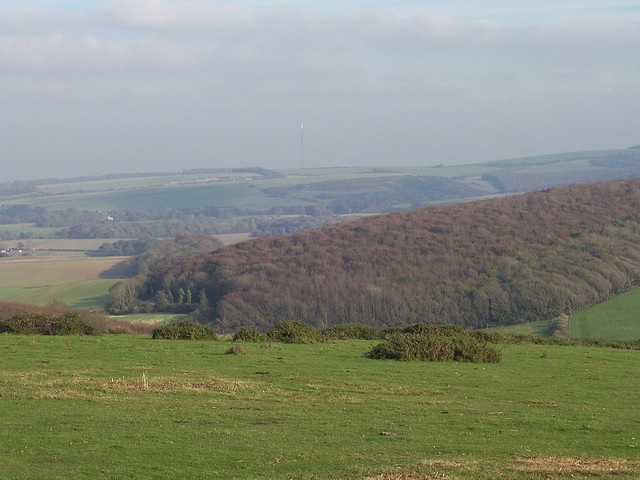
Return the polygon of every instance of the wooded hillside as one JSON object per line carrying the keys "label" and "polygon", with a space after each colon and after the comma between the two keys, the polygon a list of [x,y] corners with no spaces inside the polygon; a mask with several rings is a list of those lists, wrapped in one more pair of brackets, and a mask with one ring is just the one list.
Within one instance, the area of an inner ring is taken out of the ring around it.
{"label": "wooded hillside", "polygon": [[[475,202],[376,216],[283,237],[256,239],[199,256],[183,258],[142,278],[130,280],[137,293],[137,304],[161,310],[175,309],[178,297],[182,299],[181,308],[191,310],[196,318],[225,331],[243,325],[264,329],[281,319],[300,319],[320,328],[346,322],[359,322],[377,326],[397,326],[419,322],[480,327],[548,319],[583,308],[637,285],[640,278],[640,179],[572,186]],[[193,303],[184,306],[185,291]]]}

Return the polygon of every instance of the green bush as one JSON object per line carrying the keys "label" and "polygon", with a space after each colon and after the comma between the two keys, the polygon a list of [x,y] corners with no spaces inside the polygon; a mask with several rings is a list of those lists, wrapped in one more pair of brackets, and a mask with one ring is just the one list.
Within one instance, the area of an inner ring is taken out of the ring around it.
{"label": "green bush", "polygon": [[204,340],[216,340],[217,336],[215,332],[211,327],[193,322],[183,321],[173,323],[168,323],[155,328],[152,332],[152,339],[181,339]]}
{"label": "green bush", "polygon": [[465,335],[468,331],[458,325],[436,325],[420,323],[412,325],[402,328],[403,333],[423,335],[427,336],[438,335],[448,336],[451,337],[459,335]]}
{"label": "green bush", "polygon": [[346,323],[333,326],[333,327],[323,330],[322,333],[327,339],[355,339],[376,340],[382,338],[382,332],[379,330],[371,326],[359,323]]}
{"label": "green bush", "polygon": [[234,334],[233,341],[242,342],[252,342],[267,341],[267,336],[252,328],[246,327],[240,327]]}
{"label": "green bush", "polygon": [[8,319],[0,324],[0,332],[5,332],[19,334],[65,335],[87,335],[96,333],[94,326],[90,324],[75,313],[67,313],[59,315],[50,315],[36,313],[32,314],[19,314]]}
{"label": "green bush", "polygon": [[437,361],[454,360],[455,350],[453,342],[449,339],[445,337],[429,337],[417,334],[399,334],[393,336],[381,343],[375,346],[368,352],[367,356],[371,358],[384,358],[408,361]]}
{"label": "green bush", "polygon": [[408,361],[442,361],[497,362],[501,361],[501,352],[460,327],[450,326],[435,326],[420,324],[405,328],[405,333],[394,333],[387,337],[385,341],[375,346],[367,353],[367,357],[377,359],[384,358]]}
{"label": "green bush", "polygon": [[318,333],[314,330],[312,326],[301,321],[294,320],[292,321],[281,321],[276,323],[268,330],[267,335],[270,340],[285,343],[312,343],[318,340]]}

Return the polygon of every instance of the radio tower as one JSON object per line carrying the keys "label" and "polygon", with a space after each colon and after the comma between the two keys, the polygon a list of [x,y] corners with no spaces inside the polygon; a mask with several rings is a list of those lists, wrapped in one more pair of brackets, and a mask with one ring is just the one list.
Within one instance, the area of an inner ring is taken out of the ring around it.
{"label": "radio tower", "polygon": [[300,128],[300,166],[302,170],[304,167],[304,128],[303,123],[301,123]]}

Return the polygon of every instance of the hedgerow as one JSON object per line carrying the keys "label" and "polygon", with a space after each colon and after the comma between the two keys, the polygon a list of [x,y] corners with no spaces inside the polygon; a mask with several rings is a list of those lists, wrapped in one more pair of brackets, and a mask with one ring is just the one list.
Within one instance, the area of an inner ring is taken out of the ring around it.
{"label": "hedgerow", "polygon": [[88,310],[71,308],[60,302],[55,302],[46,307],[9,302],[0,302],[0,332],[20,334],[65,335],[83,335],[109,333],[129,333],[127,329],[127,323],[123,322],[117,324],[111,321],[103,311]]}
{"label": "hedgerow", "polygon": [[318,340],[318,332],[310,325],[301,321],[295,320],[289,321],[280,321],[275,324],[268,330],[267,335],[270,340],[285,343],[312,343]]}
{"label": "hedgerow", "polygon": [[155,328],[152,332],[152,339],[169,339],[192,340],[217,340],[217,334],[211,327],[193,322],[183,321],[173,323],[168,323]]}
{"label": "hedgerow", "polygon": [[352,339],[375,340],[380,339],[382,335],[381,331],[371,326],[360,323],[344,323],[322,330],[322,335],[327,339]]}
{"label": "hedgerow", "polygon": [[24,314],[15,316],[5,321],[0,324],[0,332],[5,332],[17,334],[65,335],[88,335],[96,333],[96,328],[78,315],[79,314],[68,313],[60,315],[52,315],[36,314],[28,315]]}

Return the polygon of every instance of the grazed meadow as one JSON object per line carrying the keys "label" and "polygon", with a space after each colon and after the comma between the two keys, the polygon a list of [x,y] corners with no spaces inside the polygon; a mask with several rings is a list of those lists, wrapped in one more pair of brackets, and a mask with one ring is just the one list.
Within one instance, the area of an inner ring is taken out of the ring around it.
{"label": "grazed meadow", "polygon": [[51,337],[4,335],[0,335],[2,354],[0,394],[0,451],[5,479],[99,478],[130,479],[177,478],[361,479],[366,478],[590,478],[614,475],[618,478],[638,478],[640,471],[638,440],[640,414],[636,407],[640,351],[596,348],[549,346],[503,346],[503,361],[496,364],[413,362],[367,359],[364,355],[372,341],[338,341],[305,345],[246,343],[246,355],[227,355],[231,341],[162,341],[143,336]]}

